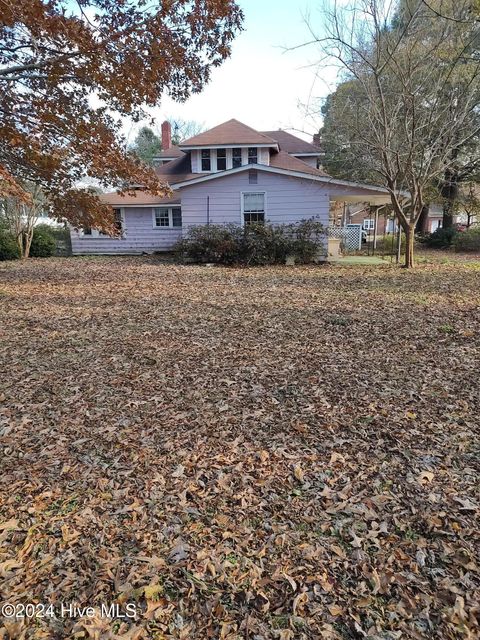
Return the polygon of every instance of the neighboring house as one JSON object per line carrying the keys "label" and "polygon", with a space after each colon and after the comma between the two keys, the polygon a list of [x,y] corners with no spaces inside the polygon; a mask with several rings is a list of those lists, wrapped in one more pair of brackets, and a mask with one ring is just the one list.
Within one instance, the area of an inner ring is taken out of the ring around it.
{"label": "neighboring house", "polygon": [[389,201],[388,191],[379,187],[334,179],[318,168],[321,153],[318,147],[284,131],[260,132],[235,120],[231,120],[182,142],[176,148],[170,144],[171,136],[169,123],[162,125],[163,151],[157,159],[157,173],[173,190],[172,198],[161,198],[150,195],[138,188],[134,195],[102,194],[101,199],[113,207],[122,238],[111,238],[91,229],[71,230],[73,254],[120,254],[149,253],[168,250],[194,225],[235,223],[241,225],[254,222],[291,223],[314,217],[328,228],[331,202],[369,202],[373,204],[382,204]]}
{"label": "neighboring house", "polygon": [[[373,235],[375,226],[375,216],[367,205],[359,204],[347,206],[347,222],[352,223],[361,224],[363,229],[371,236]],[[443,208],[441,204],[429,204],[428,215],[425,222],[425,232],[430,233],[442,227],[443,221]],[[398,223],[392,216],[388,217],[383,214],[383,209],[379,209],[379,213],[377,221],[377,235],[391,234],[398,230]],[[459,214],[454,216],[454,223],[462,223],[466,217],[461,211]]]}

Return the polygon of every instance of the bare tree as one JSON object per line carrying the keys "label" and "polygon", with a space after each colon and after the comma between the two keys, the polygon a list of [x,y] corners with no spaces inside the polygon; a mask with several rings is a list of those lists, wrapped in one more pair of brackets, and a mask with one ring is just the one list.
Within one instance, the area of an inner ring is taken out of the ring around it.
{"label": "bare tree", "polygon": [[463,212],[466,217],[466,225],[469,229],[473,224],[477,224],[480,217],[480,189],[479,185],[473,182],[467,183],[469,184],[464,185],[457,203],[457,212]]}
{"label": "bare tree", "polygon": [[47,208],[47,201],[41,187],[35,183],[25,182],[22,186],[26,192],[30,194],[31,198],[29,203],[15,197],[6,198],[2,201],[3,207],[3,216],[8,226],[15,237],[22,258],[28,258],[30,251],[34,228],[40,215]]}
{"label": "bare tree", "polygon": [[405,267],[413,267],[414,228],[428,199],[433,183],[443,177],[455,161],[455,149],[461,149],[480,132],[479,106],[480,84],[480,66],[475,53],[475,47],[479,37],[478,22],[461,20],[463,15],[468,15],[471,1],[450,2],[448,19],[419,0],[406,0],[397,5],[385,0],[357,0],[353,6],[335,4],[325,9],[326,21],[325,33],[318,34],[311,23],[312,42],[319,44],[323,55],[321,63],[337,61],[343,73],[343,79],[351,79],[355,86],[354,101],[349,91],[345,108],[350,113],[348,119],[350,144],[356,145],[389,192],[393,209],[406,235]]}

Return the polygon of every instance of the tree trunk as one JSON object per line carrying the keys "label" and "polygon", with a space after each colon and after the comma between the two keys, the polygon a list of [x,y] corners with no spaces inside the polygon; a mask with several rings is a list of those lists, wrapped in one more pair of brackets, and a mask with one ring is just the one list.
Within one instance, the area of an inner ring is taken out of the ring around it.
{"label": "tree trunk", "polygon": [[428,217],[429,207],[428,205],[424,205],[416,225],[416,231],[419,233],[426,233],[428,230]]}
{"label": "tree trunk", "polygon": [[23,258],[26,259],[28,258],[30,254],[30,250],[33,234],[33,228],[32,230],[25,233],[24,238],[24,247]]}
{"label": "tree trunk", "polygon": [[405,268],[414,268],[414,246],[415,226],[414,222],[408,226],[405,230],[406,237],[405,258]]}
{"label": "tree trunk", "polygon": [[[448,228],[453,226],[453,218],[456,200],[457,200],[459,192],[459,177],[458,172],[454,169],[447,169],[444,174],[443,183],[441,187],[441,194],[444,199],[443,212],[443,219],[442,224],[443,228]],[[458,154],[454,153],[454,159]]]}

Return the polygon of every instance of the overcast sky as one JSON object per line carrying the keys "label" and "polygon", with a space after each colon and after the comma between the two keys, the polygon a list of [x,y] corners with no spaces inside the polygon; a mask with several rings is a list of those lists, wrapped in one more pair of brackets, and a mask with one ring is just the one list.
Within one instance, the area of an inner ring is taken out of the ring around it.
{"label": "overcast sky", "polygon": [[[301,105],[311,102],[313,98],[327,95],[333,87],[335,72],[322,68],[319,73],[315,63],[319,56],[315,46],[285,52],[283,48],[295,46],[309,40],[310,35],[304,19],[308,14],[312,23],[317,26],[322,22],[321,0],[237,0],[245,13],[244,30],[234,41],[232,55],[221,67],[213,70],[211,80],[202,93],[191,97],[185,104],[178,104],[166,97],[159,108],[152,110],[159,128],[161,122],[166,116],[199,121],[206,129],[233,118],[260,130],[278,129],[297,129],[308,132],[301,137],[308,139],[320,126],[320,118],[307,117]],[[135,136],[135,130],[128,130],[127,134],[130,141]]]}

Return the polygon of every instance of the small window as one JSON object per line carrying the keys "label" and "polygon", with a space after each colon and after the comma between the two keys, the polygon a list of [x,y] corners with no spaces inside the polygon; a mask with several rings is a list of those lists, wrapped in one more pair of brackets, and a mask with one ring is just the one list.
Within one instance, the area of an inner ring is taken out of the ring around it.
{"label": "small window", "polygon": [[265,193],[243,193],[243,200],[244,222],[246,224],[265,223]]}
{"label": "small window", "polygon": [[177,227],[177,228],[182,226],[182,216],[180,207],[163,207],[159,208],[154,208],[154,227],[161,228],[168,228]]}
{"label": "small window", "polygon": [[257,184],[258,182],[258,174],[257,170],[250,170],[249,173],[249,184]]}
{"label": "small window", "polygon": [[363,224],[363,229],[366,230],[374,229],[375,223],[374,219],[364,219]]}
{"label": "small window", "polygon": [[175,227],[181,227],[182,225],[182,221],[181,208],[179,207],[174,207],[176,208],[172,208],[172,226]]}
{"label": "small window", "polygon": [[250,147],[252,148],[248,148],[248,164],[256,164],[257,162],[257,148],[255,147]]}
{"label": "small window", "polygon": [[116,229],[120,232],[122,232],[123,224],[122,216],[121,211],[120,209],[114,209],[114,225]]}
{"label": "small window", "polygon": [[160,209],[155,209],[155,227],[166,227],[170,226],[169,217],[169,208],[162,208]]}
{"label": "small window", "polygon": [[226,149],[217,149],[217,171],[226,170]]}
{"label": "small window", "polygon": [[201,151],[201,167],[202,171],[211,171],[211,166],[210,151],[211,150],[207,149]]}
{"label": "small window", "polygon": [[242,164],[242,150],[239,148],[236,148],[232,149],[232,166],[233,168],[240,167]]}
{"label": "small window", "polygon": [[92,228],[90,227],[84,227],[83,230],[83,235],[90,236],[92,235]]}

